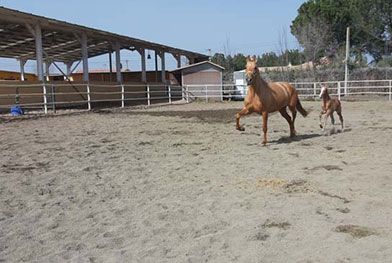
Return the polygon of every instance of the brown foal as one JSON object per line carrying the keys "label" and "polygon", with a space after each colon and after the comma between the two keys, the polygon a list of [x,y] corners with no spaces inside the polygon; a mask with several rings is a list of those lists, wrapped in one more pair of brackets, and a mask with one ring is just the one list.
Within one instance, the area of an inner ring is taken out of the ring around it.
{"label": "brown foal", "polygon": [[[320,124],[319,122],[320,128],[325,129],[328,117],[330,116],[332,124],[333,126],[335,122],[333,114],[335,110],[339,117],[341,125],[342,131],[344,126],[343,123],[342,108],[340,100],[337,98],[331,98],[328,92],[328,89],[326,85],[321,85],[321,91],[319,96],[323,101],[322,106],[322,110],[320,113],[319,118]],[[322,117],[324,114],[324,122],[322,125]]]}
{"label": "brown foal", "polygon": [[[254,55],[252,58],[248,57],[246,67],[246,79],[248,87],[248,92],[244,100],[244,106],[242,110],[236,114],[236,130],[244,131],[243,125],[242,127],[239,121],[242,116],[250,114],[254,112],[261,114],[263,119],[263,128],[264,138],[262,142],[264,146],[267,142],[267,128],[268,114],[274,112],[279,111],[282,116],[287,120],[290,128],[290,136],[293,137],[296,133],[294,125],[296,117],[297,109],[301,114],[302,116],[306,117],[308,113],[302,106],[299,100],[297,92],[293,86],[286,82],[272,82],[268,83],[261,78],[259,70],[257,66],[257,60]],[[287,112],[287,106],[292,113],[292,119]]]}

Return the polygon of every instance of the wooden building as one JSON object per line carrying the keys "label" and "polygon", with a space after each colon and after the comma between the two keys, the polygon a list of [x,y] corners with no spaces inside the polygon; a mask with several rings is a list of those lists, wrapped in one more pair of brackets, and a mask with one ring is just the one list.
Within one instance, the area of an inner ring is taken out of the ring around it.
{"label": "wooden building", "polygon": [[[8,71],[4,70],[0,70],[0,81],[10,80],[13,81],[18,80],[16,81],[21,81],[21,76],[20,72]],[[37,81],[38,79],[37,75],[30,73],[25,73],[24,76],[24,80],[27,81]]]}
{"label": "wooden building", "polygon": [[185,66],[177,69],[171,72],[170,79],[170,83],[177,83],[182,86],[186,87],[192,96],[196,98],[203,98],[207,97],[211,98],[215,98],[215,100],[222,100],[222,75],[224,68],[220,66],[209,61],[201,62]]}

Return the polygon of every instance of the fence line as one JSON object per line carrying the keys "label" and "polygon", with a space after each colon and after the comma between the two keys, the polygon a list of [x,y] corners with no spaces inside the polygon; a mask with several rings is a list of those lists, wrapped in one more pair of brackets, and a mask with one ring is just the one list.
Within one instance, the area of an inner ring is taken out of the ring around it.
{"label": "fence line", "polygon": [[[290,83],[295,87],[298,92],[300,97],[316,99],[321,89],[321,84],[328,85],[331,95],[339,97],[339,99],[345,99],[355,95],[373,95],[378,96],[383,95],[387,97],[390,102],[392,99],[392,80],[357,80],[353,81],[348,81],[346,87],[344,81],[311,82],[296,82]],[[191,94],[192,99],[213,99],[243,99],[247,93],[247,85],[225,84],[223,85],[208,85],[208,90],[206,89],[206,85],[187,85],[186,89],[190,91],[186,94]]]}
{"label": "fence line", "polygon": [[[143,104],[149,106],[156,101],[165,102],[170,104],[175,100],[183,100],[189,102],[199,98],[207,102],[214,101],[220,101],[234,99],[243,99],[247,93],[247,85],[226,84],[220,85],[188,85],[184,86],[159,84],[127,84],[115,85],[91,84],[87,83],[83,84],[72,84],[72,86],[64,84],[49,83],[27,84],[0,84],[0,110],[7,112],[13,105],[17,104],[25,108],[41,108],[46,115],[51,107],[54,113],[57,106],[85,106],[89,111],[94,107],[96,103],[118,103],[122,108],[130,104]],[[296,89],[301,97],[315,99],[317,98],[321,88],[321,84],[327,84],[331,95],[337,96],[343,100],[351,96],[362,95],[383,97],[392,102],[392,80],[356,80],[354,81],[347,81],[347,87],[343,81],[311,82],[297,82],[291,83]],[[1,88],[12,89],[12,91],[6,94],[1,94]],[[71,92],[62,90],[64,88],[74,88],[76,91]],[[102,88],[109,89],[103,92]]]}
{"label": "fence line", "polygon": [[183,99],[186,95],[185,88],[178,85],[158,84],[129,84],[113,85],[109,84],[105,85],[88,83],[67,85],[62,83],[46,83],[26,84],[22,83],[12,84],[0,82],[0,113],[9,112],[12,106],[18,105],[26,110],[33,109],[41,109],[46,115],[51,108],[55,113],[56,107],[83,107],[83,104],[90,111],[93,107],[109,105],[109,103],[117,103],[123,107],[130,105],[150,105],[154,103],[166,103],[170,104],[174,101]]}

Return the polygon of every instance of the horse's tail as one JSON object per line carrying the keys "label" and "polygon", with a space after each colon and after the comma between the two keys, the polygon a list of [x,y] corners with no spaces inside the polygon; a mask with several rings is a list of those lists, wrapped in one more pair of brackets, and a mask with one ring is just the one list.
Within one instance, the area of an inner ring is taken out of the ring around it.
{"label": "horse's tail", "polygon": [[309,114],[309,112],[305,110],[302,106],[299,98],[297,94],[297,99],[296,108],[304,118],[305,117]]}

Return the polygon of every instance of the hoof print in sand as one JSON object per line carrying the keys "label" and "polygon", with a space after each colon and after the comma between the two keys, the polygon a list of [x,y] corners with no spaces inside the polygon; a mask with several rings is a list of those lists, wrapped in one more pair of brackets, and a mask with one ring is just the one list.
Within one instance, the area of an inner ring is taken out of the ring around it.
{"label": "hoof print in sand", "polygon": [[284,188],[286,193],[305,193],[311,191],[310,187],[307,181],[302,179],[296,179],[298,180],[293,180],[287,183]]}
{"label": "hoof print in sand", "polygon": [[347,208],[339,208],[335,209],[339,212],[344,213],[349,213],[350,211],[350,209],[346,207]]}
{"label": "hoof print in sand", "polygon": [[284,230],[286,230],[290,228],[291,224],[289,222],[285,221],[280,221],[282,222],[276,221],[272,221],[274,220],[267,219],[265,223],[261,226],[264,228],[278,228]]}
{"label": "hoof print in sand", "polygon": [[373,235],[377,235],[377,232],[374,230],[370,228],[356,225],[340,225],[335,228],[334,231],[340,233],[345,233],[350,235],[354,238],[358,238],[356,239],[367,237]]}
{"label": "hoof print in sand", "polygon": [[275,190],[282,190],[287,193],[304,193],[312,191],[312,190],[307,181],[302,179],[298,179],[289,181],[282,179],[274,178],[276,179],[271,179],[261,178],[263,179],[258,179],[257,184],[256,182],[257,187],[264,188],[271,188]]}
{"label": "hoof print in sand", "polygon": [[337,165],[319,165],[321,166],[312,167],[314,168],[309,168],[305,167],[304,170],[306,170],[312,172],[319,170],[334,171],[334,170],[339,171],[343,171],[343,169]]}
{"label": "hoof print in sand", "polygon": [[266,241],[270,236],[270,235],[262,231],[257,232],[255,235],[254,235],[248,238],[249,241]]}

